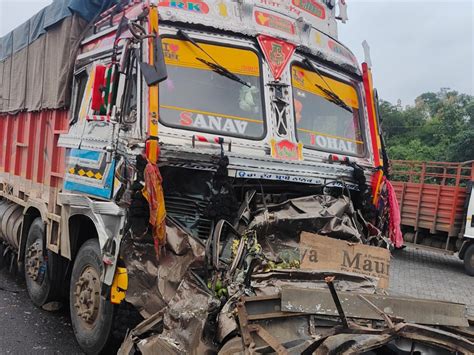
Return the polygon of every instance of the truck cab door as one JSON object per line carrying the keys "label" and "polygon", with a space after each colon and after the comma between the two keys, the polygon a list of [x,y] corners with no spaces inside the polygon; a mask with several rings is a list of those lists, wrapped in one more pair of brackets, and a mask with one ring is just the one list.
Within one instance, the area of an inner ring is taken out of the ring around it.
{"label": "truck cab door", "polygon": [[64,190],[72,192],[76,192],[100,198],[111,199],[113,189],[115,162],[110,159],[109,148],[114,138],[116,128],[110,115],[111,100],[115,100],[117,92],[113,92],[111,76],[113,75],[111,66],[103,62],[94,62],[76,72],[73,90],[73,106],[71,112],[70,128],[68,133],[60,136],[58,145],[67,148],[67,157]]}

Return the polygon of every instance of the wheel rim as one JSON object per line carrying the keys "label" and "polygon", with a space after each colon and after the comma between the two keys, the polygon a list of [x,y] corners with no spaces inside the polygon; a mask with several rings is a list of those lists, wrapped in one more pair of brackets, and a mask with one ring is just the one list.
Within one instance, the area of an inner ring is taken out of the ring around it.
{"label": "wheel rim", "polygon": [[100,298],[100,281],[98,272],[91,266],[86,266],[83,270],[78,280],[75,284],[74,301],[74,305],[78,318],[84,327],[88,328],[92,328],[99,314]]}
{"label": "wheel rim", "polygon": [[474,253],[472,253],[469,261],[470,267],[474,269]]}
{"label": "wheel rim", "polygon": [[46,266],[43,255],[43,249],[42,245],[41,240],[36,240],[31,244],[27,250],[26,255],[26,272],[30,279],[34,281],[39,284],[41,284],[44,278],[44,274],[46,271]]}

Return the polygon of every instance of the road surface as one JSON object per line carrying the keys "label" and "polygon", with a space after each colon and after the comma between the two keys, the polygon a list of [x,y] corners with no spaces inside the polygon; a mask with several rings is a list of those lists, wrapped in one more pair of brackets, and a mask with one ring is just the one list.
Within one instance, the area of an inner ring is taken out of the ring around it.
{"label": "road surface", "polygon": [[[0,275],[0,354],[29,354],[33,353],[48,354],[80,354],[81,352],[75,341],[66,310],[52,313],[37,309],[30,302],[23,283],[16,282],[12,276],[3,270]],[[445,256],[441,254],[411,249],[395,252],[391,266],[390,293],[394,294],[464,303],[468,304],[470,313],[474,315],[474,278],[464,275],[462,262],[454,256]]]}
{"label": "road surface", "polygon": [[53,313],[39,309],[33,305],[30,301],[23,282],[16,282],[14,277],[5,270],[0,271],[0,354],[67,354],[69,355],[82,353],[75,341],[70,322],[66,310]]}
{"label": "road surface", "polygon": [[394,252],[391,264],[390,279],[390,293],[396,295],[403,295],[420,298],[455,302],[462,303],[467,305],[470,316],[474,317],[474,278],[465,274],[464,269],[463,262],[455,256],[450,256],[439,253],[411,248],[406,249]]}

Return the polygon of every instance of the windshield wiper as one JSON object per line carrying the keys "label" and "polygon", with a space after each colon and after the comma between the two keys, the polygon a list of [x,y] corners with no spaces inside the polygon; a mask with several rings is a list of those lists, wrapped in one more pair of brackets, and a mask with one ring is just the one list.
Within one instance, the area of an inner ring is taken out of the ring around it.
{"label": "windshield wiper", "polygon": [[327,97],[328,95],[328,101],[329,101],[352,113],[353,113],[353,111],[338,95],[331,91],[325,88],[318,84],[314,85],[323,92]]}
{"label": "windshield wiper", "polygon": [[335,93],[333,89],[329,85],[326,81],[324,77],[308,58],[304,58],[303,62],[308,68],[319,76],[326,85],[327,89],[318,84],[313,84],[327,96],[329,101],[337,105],[347,111],[353,114],[353,109],[347,105],[341,97]]}
{"label": "windshield wiper", "polygon": [[195,58],[213,70],[212,71],[220,75],[228,78],[250,88],[251,88],[251,85],[229,70],[220,64],[205,50],[193,39],[185,32],[181,30],[177,31],[178,36],[188,41],[200,50],[210,58],[212,62],[206,60],[198,57]]}
{"label": "windshield wiper", "polygon": [[219,64],[210,62],[198,57],[195,59],[203,63],[212,69],[212,71],[220,75],[228,78],[241,84],[250,88],[251,88],[251,85],[243,80],[239,77],[221,65]]}

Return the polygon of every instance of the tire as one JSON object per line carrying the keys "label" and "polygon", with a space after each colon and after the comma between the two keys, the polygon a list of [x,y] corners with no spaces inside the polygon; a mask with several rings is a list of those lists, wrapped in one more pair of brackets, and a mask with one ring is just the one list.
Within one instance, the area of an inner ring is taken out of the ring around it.
{"label": "tire", "polygon": [[241,337],[234,337],[225,343],[221,349],[219,350],[218,355],[242,355],[245,353]]}
{"label": "tire", "polygon": [[49,256],[49,252],[44,253],[43,250],[45,243],[45,237],[44,224],[41,218],[36,218],[30,226],[26,243],[24,263],[26,287],[32,303],[38,307],[42,306],[51,300],[52,292],[52,283],[50,279],[51,268],[48,264]]}
{"label": "tire", "polygon": [[474,276],[474,242],[467,247],[467,248],[464,254],[464,265],[465,271],[468,275],[473,276]]}
{"label": "tire", "polygon": [[5,251],[5,247],[3,243],[0,240],[0,270],[4,268],[7,264],[6,259],[4,255]]}
{"label": "tire", "polygon": [[77,342],[85,353],[90,354],[98,354],[102,352],[113,353],[117,348],[117,344],[114,344],[113,331],[114,309],[114,305],[108,301],[101,297],[100,282],[100,276],[103,271],[103,266],[99,244],[97,240],[92,239],[85,242],[80,249],[76,257],[72,271],[69,296],[71,321]]}

